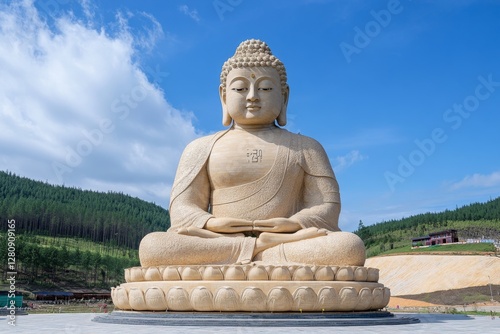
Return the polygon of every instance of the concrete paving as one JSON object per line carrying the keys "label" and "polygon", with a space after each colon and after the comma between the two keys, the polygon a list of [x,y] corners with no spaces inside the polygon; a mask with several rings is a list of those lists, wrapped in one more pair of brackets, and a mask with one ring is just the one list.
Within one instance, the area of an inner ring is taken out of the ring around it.
{"label": "concrete paving", "polygon": [[[438,314],[410,314],[419,319],[421,323],[406,325],[385,325],[368,327],[364,326],[334,327],[316,327],[312,328],[304,327],[297,328],[289,327],[217,327],[183,326],[170,327],[164,326],[128,325],[98,323],[91,320],[97,315],[85,313],[87,314],[35,314],[16,317],[15,327],[8,324],[8,318],[4,316],[0,329],[1,333],[55,333],[84,334],[103,333],[108,334],[117,333],[124,334],[128,333],[139,334],[144,333],[153,334],[158,332],[195,334],[203,333],[238,334],[249,333],[265,333],[282,334],[305,333],[385,333],[479,333],[483,334],[500,333],[500,317],[492,318],[488,316],[473,316]],[[409,316],[409,314],[396,314],[396,316]]]}

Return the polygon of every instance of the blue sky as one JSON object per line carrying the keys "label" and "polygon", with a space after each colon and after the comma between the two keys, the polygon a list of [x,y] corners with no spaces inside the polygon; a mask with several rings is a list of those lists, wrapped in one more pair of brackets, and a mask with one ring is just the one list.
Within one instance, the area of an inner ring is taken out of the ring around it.
{"label": "blue sky", "polygon": [[288,110],[288,130],[313,137],[324,145],[339,180],[343,204],[340,225],[343,230],[354,231],[361,219],[366,225],[419,213],[439,211],[474,202],[481,202],[500,196],[500,36],[500,3],[493,1],[329,1],[325,0],[281,1],[218,0],[212,1],[93,1],[41,0],[41,1],[0,1],[0,169],[49,183],[102,191],[120,191],[166,207],[178,160],[185,145],[195,138],[223,129],[218,91],[220,68],[241,41],[251,38],[265,40],[286,66],[291,92]]}

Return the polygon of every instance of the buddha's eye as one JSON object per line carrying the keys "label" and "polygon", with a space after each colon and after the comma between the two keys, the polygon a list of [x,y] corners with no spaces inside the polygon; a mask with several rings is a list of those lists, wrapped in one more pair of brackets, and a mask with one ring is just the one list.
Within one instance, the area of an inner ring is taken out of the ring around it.
{"label": "buddha's eye", "polygon": [[266,91],[272,91],[272,88],[268,87],[270,88],[267,88],[263,87],[265,88],[260,88],[257,90]]}
{"label": "buddha's eye", "polygon": [[231,90],[238,92],[248,91],[247,90],[249,89],[245,87],[246,88],[231,88]]}

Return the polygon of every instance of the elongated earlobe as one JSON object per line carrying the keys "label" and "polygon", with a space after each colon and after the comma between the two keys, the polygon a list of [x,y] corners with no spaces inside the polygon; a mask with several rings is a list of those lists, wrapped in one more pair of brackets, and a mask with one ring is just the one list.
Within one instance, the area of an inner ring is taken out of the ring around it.
{"label": "elongated earlobe", "polygon": [[280,113],[277,118],[278,125],[281,126],[285,126],[287,123],[287,108],[289,92],[289,88],[287,84],[285,91],[283,93],[283,100],[282,107]]}
{"label": "elongated earlobe", "polygon": [[232,122],[232,118],[231,117],[227,111],[226,108],[223,107],[223,115],[222,122],[224,126],[230,126]]}
{"label": "elongated earlobe", "polygon": [[279,115],[278,114],[277,121],[279,126],[285,126],[287,122],[286,114],[286,110],[282,110]]}
{"label": "elongated earlobe", "polygon": [[224,126],[228,126],[231,125],[232,121],[232,119],[228,112],[226,105],[226,96],[222,85],[220,85],[219,88],[219,92],[222,109],[222,122]]}

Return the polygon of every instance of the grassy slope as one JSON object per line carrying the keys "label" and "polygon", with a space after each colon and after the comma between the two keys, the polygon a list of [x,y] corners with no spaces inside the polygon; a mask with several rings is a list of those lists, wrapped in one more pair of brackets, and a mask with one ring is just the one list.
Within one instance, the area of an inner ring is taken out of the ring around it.
{"label": "grassy slope", "polygon": [[78,238],[58,237],[57,238],[44,236],[34,236],[22,235],[23,242],[35,244],[47,247],[55,247],[61,249],[65,246],[69,251],[78,249],[82,252],[89,251],[92,253],[98,253],[102,256],[111,256],[117,258],[135,259],[138,263],[138,249],[131,249],[124,247],[111,246],[104,243],[98,243],[85,239]]}

